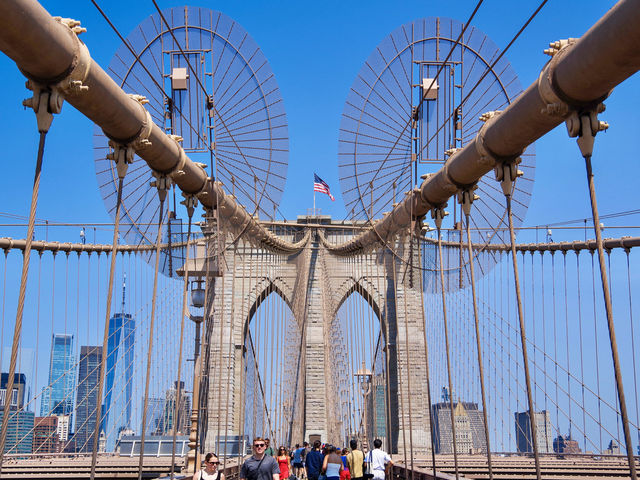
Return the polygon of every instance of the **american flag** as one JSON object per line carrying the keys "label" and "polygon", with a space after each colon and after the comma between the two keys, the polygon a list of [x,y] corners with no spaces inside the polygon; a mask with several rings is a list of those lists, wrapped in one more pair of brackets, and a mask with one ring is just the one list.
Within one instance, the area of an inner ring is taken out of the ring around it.
{"label": "american flag", "polygon": [[318,175],[314,173],[314,192],[319,192],[324,193],[328,195],[332,201],[336,201],[335,200],[334,196],[330,193],[330,189],[327,183],[322,180]]}

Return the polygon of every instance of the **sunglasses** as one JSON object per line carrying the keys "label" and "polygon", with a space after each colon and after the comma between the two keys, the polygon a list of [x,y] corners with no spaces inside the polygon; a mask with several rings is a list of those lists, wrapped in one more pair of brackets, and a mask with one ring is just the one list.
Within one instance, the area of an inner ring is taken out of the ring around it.
{"label": "sunglasses", "polygon": [[253,445],[256,448],[262,448],[266,446],[266,444],[264,443],[257,443]]}
{"label": "sunglasses", "polygon": [[219,465],[220,463],[219,461],[211,462],[206,462],[205,460],[205,463],[212,465]]}

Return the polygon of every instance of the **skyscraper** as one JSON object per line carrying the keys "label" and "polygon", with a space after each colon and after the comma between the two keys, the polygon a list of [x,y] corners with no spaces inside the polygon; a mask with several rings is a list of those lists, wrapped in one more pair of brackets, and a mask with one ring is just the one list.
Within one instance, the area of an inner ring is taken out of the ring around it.
{"label": "skyscraper", "polygon": [[[145,430],[145,436],[161,435],[162,434],[159,430],[164,407],[164,398],[149,397],[148,401],[147,418],[147,422]],[[141,405],[144,405],[144,398],[142,398]],[[142,434],[142,423],[140,429],[140,434]]]}
{"label": "skyscraper", "polygon": [[178,395],[178,382],[176,381],[171,389],[167,390],[165,394],[165,399],[163,413],[159,423],[158,431],[163,435],[171,435],[174,431],[174,427],[177,428],[177,433],[181,435],[189,434],[190,428],[191,398],[185,394],[183,381],[179,381],[180,391],[178,417],[174,422],[176,403],[176,399]]}
{"label": "skyscraper", "polygon": [[[534,412],[534,418],[536,423],[537,441],[538,451],[541,453],[553,453],[553,432],[550,420],[549,411],[543,410],[540,412]],[[518,452],[533,452],[533,447],[529,417],[529,412],[515,412],[516,447]]]}
{"label": "skyscraper", "polygon": [[73,352],[73,335],[53,333],[52,338],[49,372],[48,386],[44,388],[41,404],[40,413],[41,417],[52,415],[70,415],[73,407],[73,398],[72,393],[74,389],[75,376]]}
{"label": "skyscraper", "polygon": [[116,444],[120,431],[131,428],[133,383],[133,367],[135,340],[135,322],[131,314],[125,313],[125,291],[126,285],[123,281],[122,311],[113,315],[109,323],[109,335],[107,345],[107,352],[102,425],[106,436],[106,452],[114,452]]}
{"label": "skyscraper", "polygon": [[[456,447],[458,453],[482,452],[487,453],[483,414],[475,402],[454,402],[454,418],[456,433]],[[451,414],[449,401],[438,403],[432,406],[434,426],[433,430],[436,453],[453,453],[453,432],[451,426]],[[448,398],[443,394],[443,399]]]}
{"label": "skyscraper", "polygon": [[58,425],[58,416],[48,416],[46,417],[36,417],[35,419],[33,435],[33,453],[43,454],[52,453],[59,453],[61,449],[61,443],[57,433]]}
{"label": "skyscraper", "polygon": [[92,450],[93,446],[93,434],[95,429],[98,401],[98,385],[100,374],[100,367],[102,356],[102,346],[81,346],[78,373],[78,382],[76,402],[75,443],[79,452],[88,452]]}
{"label": "skyscraper", "polygon": [[10,402],[10,413],[7,428],[7,434],[4,449],[4,453],[24,453],[28,454],[32,452],[33,434],[34,421],[35,417],[34,413],[24,409],[24,401],[26,385],[26,376],[21,373],[14,374],[14,385],[11,393],[7,394],[7,389],[9,377],[9,373],[3,372],[0,377],[0,423],[3,419],[5,402]]}
{"label": "skyscraper", "polygon": [[22,410],[24,406],[26,383],[26,376],[22,373],[14,373],[14,380],[12,395],[7,395],[7,390],[9,375],[7,372],[3,372],[0,377],[0,406],[4,407],[7,397],[10,397],[10,406],[11,410]]}

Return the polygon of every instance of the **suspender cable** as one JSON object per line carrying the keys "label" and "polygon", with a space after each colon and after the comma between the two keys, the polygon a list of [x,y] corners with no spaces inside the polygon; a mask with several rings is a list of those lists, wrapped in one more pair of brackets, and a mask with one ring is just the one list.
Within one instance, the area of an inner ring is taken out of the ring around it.
{"label": "suspender cable", "polygon": [[480,384],[483,413],[484,430],[486,442],[488,470],[490,480],[493,480],[493,474],[490,441],[487,416],[487,407],[485,391],[485,385],[482,354],[476,291],[474,265],[474,259],[472,249],[470,230],[470,212],[474,194],[470,189],[462,192],[460,198],[465,217],[467,242],[467,249],[469,261],[470,275],[470,282],[472,291],[473,309],[476,338],[476,342],[478,365],[478,369]]}
{"label": "suspender cable", "polygon": [[[16,363],[22,328],[23,315],[30,259],[31,247],[34,233],[35,219],[39,190],[46,134],[49,128],[47,125],[46,128],[39,128],[40,134],[38,150],[33,184],[31,202],[25,248],[23,255],[23,261],[19,291],[16,318],[11,353],[7,385],[6,384],[7,399],[9,399],[14,387],[14,377],[16,369]],[[11,401],[5,401],[4,406],[2,424],[0,428],[0,472],[1,474],[4,456],[6,437],[9,424],[10,407]],[[41,95],[40,102],[44,102],[44,110],[48,111],[48,104],[49,94],[45,93]],[[6,261],[5,263],[5,275],[6,273]]]}
{"label": "suspender cable", "polygon": [[[630,253],[630,248],[625,248],[627,269],[628,296],[629,306],[630,331],[631,335],[631,351],[635,353],[635,336],[633,322],[633,315],[632,292],[631,284],[630,265],[629,259]],[[640,422],[640,409],[638,401],[638,391],[636,361],[636,357],[634,354],[632,357],[634,384],[636,415],[636,422]],[[640,428],[637,424],[636,429]],[[640,429],[639,431],[638,430],[640,436]]]}
{"label": "suspender cable", "polygon": [[566,251],[563,251],[563,263],[564,285],[564,297],[565,319],[566,360],[567,362],[567,385],[569,405],[568,406],[569,435],[570,437],[573,423],[571,411],[572,412],[571,404],[572,402],[571,387],[571,382],[570,373],[571,369],[570,358],[569,325],[568,306],[567,276]]}
{"label": "suspender cable", "polygon": [[[182,364],[185,318],[188,314],[188,297],[189,275],[188,276],[190,250],[189,243],[191,235],[193,208],[188,208],[188,225],[185,260],[184,267],[184,279],[182,293],[182,307],[181,312],[180,335],[176,384],[178,390],[180,385]],[[171,480],[174,478],[174,472],[176,441],[177,433],[178,429],[176,425],[180,411],[178,399],[180,398],[177,391],[176,394],[177,395],[174,412],[174,425],[172,439],[171,470]],[[192,384],[192,401],[195,396],[195,388]],[[158,258],[159,251],[157,249],[156,254]],[[143,429],[147,423],[143,422]],[[158,236],[158,246],[160,239]],[[147,396],[145,396],[145,401],[147,400]],[[144,413],[146,416],[146,407]]]}
{"label": "suspender cable", "polygon": [[582,401],[583,432],[583,447],[586,452],[587,439],[586,434],[586,418],[585,395],[584,370],[583,339],[582,310],[581,303],[580,262],[579,251],[575,251],[576,257],[576,274],[578,309],[579,341],[580,361],[580,377]]}
{"label": "suspender cable", "polygon": [[598,416],[599,436],[599,448],[602,452],[603,439],[602,441],[602,398],[600,392],[600,388],[601,384],[600,379],[600,373],[599,350],[597,317],[596,300],[596,293],[595,270],[594,258],[595,251],[591,250],[590,252],[591,256],[592,304],[594,334],[595,356],[598,407]]}
{"label": "suspender cable", "polygon": [[[614,372],[625,439],[627,456],[629,464],[630,475],[633,480],[637,480],[637,475],[629,425],[629,421],[626,403],[614,324],[611,297],[605,262],[602,236],[591,161],[591,152],[588,152],[583,155],[585,161],[587,181],[590,198],[593,222],[596,239],[599,264],[600,268],[601,284],[603,292],[611,350],[614,368]],[[589,122],[589,116],[583,117],[582,122],[584,126],[585,120]],[[583,132],[586,138],[587,132]],[[584,138],[581,136],[579,142]]]}
{"label": "suspender cable", "polygon": [[[8,254],[10,250],[6,248],[4,250],[4,263],[3,274],[2,313],[2,320],[0,324],[0,358],[4,358],[4,330],[5,318],[6,296],[6,280],[7,262]],[[36,361],[38,354],[36,349]],[[40,252],[40,262],[42,255]]]}
{"label": "suspender cable", "polygon": [[[148,405],[149,386],[152,358],[153,342],[157,294],[157,290],[161,240],[163,220],[164,206],[167,190],[163,184],[162,187],[158,179],[158,192],[160,199],[160,205],[158,215],[158,224],[156,240],[155,263],[152,298],[147,356],[146,374],[141,436],[138,469],[138,480],[142,480],[142,475],[146,428],[146,424]],[[181,393],[179,381],[176,387],[176,394],[175,403],[177,407]],[[178,417],[174,416],[172,425],[174,432],[177,428],[176,424]],[[171,465],[171,476],[173,479],[173,465]]]}
{"label": "suspender cable", "polygon": [[[428,346],[426,321],[426,317],[424,309],[424,285],[421,284],[420,292],[421,304],[422,327],[424,346],[425,364],[426,380],[427,398],[429,414],[429,434],[431,446],[431,451],[433,474],[433,478],[437,478],[435,454],[434,428],[433,417],[433,412],[431,396],[430,377],[429,367]],[[420,255],[423,256],[423,251],[421,247]]]}
{"label": "suspender cable", "polygon": [[457,452],[456,432],[453,405],[453,391],[451,373],[450,351],[449,342],[447,314],[444,275],[444,270],[442,254],[442,220],[444,216],[444,210],[440,208],[433,210],[433,213],[437,229],[438,237],[438,246],[439,268],[440,286],[442,301],[443,327],[445,344],[447,371],[449,394],[449,401],[451,428],[453,440],[454,466],[456,479],[459,479],[459,470]]}
{"label": "suspender cable", "polygon": [[[553,337],[554,359],[553,361],[554,365],[554,375],[556,414],[556,423],[559,427],[560,421],[559,416],[558,397],[559,393],[558,374],[558,351],[557,347],[558,343],[558,338],[557,325],[558,327],[557,316],[556,291],[555,252],[551,251],[552,285],[552,299],[553,321]],[[548,448],[548,445],[544,446]]]}
{"label": "suspender cable", "polygon": [[[121,209],[122,205],[122,194],[124,175],[124,171],[119,179],[118,186],[115,218],[114,231],[112,245],[111,259],[106,302],[105,323],[100,370],[97,395],[96,422],[93,435],[93,443],[90,476],[91,480],[95,480],[95,473],[97,457],[98,441],[100,431],[102,412],[102,401],[108,344],[113,285],[115,270]],[[126,162],[124,168],[126,172]]]}
{"label": "suspender cable", "polygon": [[518,175],[517,166],[517,158],[509,162],[505,162],[496,169],[497,180],[501,182],[501,186],[506,199],[511,247],[511,253],[513,264],[513,270],[519,322],[522,355],[523,357],[523,365],[527,390],[527,394],[529,410],[529,420],[534,454],[536,474],[537,480],[541,480],[541,472],[538,446],[536,418],[532,392],[527,349],[524,316],[523,312],[517,259],[515,245],[515,234],[513,225],[512,204],[512,192],[515,180]]}

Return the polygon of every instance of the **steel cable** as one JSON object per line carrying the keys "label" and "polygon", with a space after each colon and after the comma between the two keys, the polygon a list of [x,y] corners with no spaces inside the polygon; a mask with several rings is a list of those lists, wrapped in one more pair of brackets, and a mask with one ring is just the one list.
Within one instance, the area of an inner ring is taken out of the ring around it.
{"label": "steel cable", "polygon": [[472,294],[474,322],[475,327],[479,377],[483,410],[483,419],[486,443],[489,478],[493,480],[493,473],[489,432],[488,428],[487,409],[483,363],[481,341],[476,293],[475,275],[474,268],[474,259],[471,245],[470,224],[470,215],[465,213],[466,223],[467,249],[469,257],[470,279]]}
{"label": "steel cable", "polygon": [[[144,404],[142,415],[142,425],[141,438],[138,468],[138,480],[142,479],[146,426],[149,395],[149,386],[152,360],[153,340],[155,319],[157,292],[158,277],[160,254],[160,246],[162,230],[164,207],[164,198],[160,198],[160,203],[156,243],[154,277],[152,291],[152,301],[149,330],[149,336],[147,352],[146,377],[145,382]],[[177,404],[180,397],[180,389],[178,384],[176,387],[176,399],[175,403]],[[175,416],[173,422],[173,429],[176,430],[176,426],[177,416]],[[173,467],[172,470],[172,479],[173,477]]]}
{"label": "steel cable", "polygon": [[[527,392],[529,411],[529,419],[534,455],[537,480],[541,480],[541,474],[537,433],[536,417],[532,393],[526,342],[526,336],[523,310],[522,305],[518,268],[515,246],[515,235],[513,227],[513,221],[511,205],[511,194],[506,194],[506,200],[508,215],[511,244],[511,254],[513,262],[513,269],[520,331],[521,343],[521,347]],[[504,175],[509,175],[506,171]]]}
{"label": "steel cable", "polygon": [[455,471],[456,479],[459,479],[459,470],[457,450],[456,433],[453,403],[453,391],[451,373],[451,366],[450,355],[449,338],[447,317],[446,298],[445,289],[444,272],[442,252],[442,244],[441,229],[438,225],[438,248],[439,268],[440,286],[442,302],[443,327],[445,344],[447,373],[449,392],[448,394],[451,426],[453,441],[453,447]]}
{"label": "steel cable", "polygon": [[[46,131],[41,131],[40,136],[33,184],[25,250],[24,250],[17,309],[11,353],[6,392],[13,392],[16,363],[22,328],[25,298],[30,260],[31,246],[34,234],[35,215],[37,207],[46,134]],[[2,465],[4,457],[6,437],[9,424],[9,418],[11,402],[5,401],[4,406],[2,422],[0,429],[0,475],[2,471]],[[40,99],[41,102],[48,101],[48,95],[43,95]],[[6,274],[6,261],[5,263],[5,276]],[[4,298],[3,300],[3,313],[4,311]]]}
{"label": "steel cable", "polygon": [[594,178],[591,161],[591,155],[583,155],[585,160],[586,174],[593,220],[594,230],[596,239],[599,265],[600,269],[601,285],[603,292],[609,337],[620,410],[622,418],[625,441],[626,451],[629,464],[630,475],[633,480],[637,480],[636,466],[630,432],[628,415],[624,391],[619,357],[613,317],[613,309],[607,273],[604,256],[604,251],[595,188]]}
{"label": "steel cable", "polygon": [[109,332],[111,308],[117,249],[120,218],[122,203],[122,194],[124,177],[119,177],[114,229],[108,285],[106,305],[105,325],[103,339],[102,354],[97,395],[98,401],[96,411],[96,423],[93,435],[93,443],[90,476],[91,480],[95,480],[98,445],[101,424],[102,412],[102,403],[103,389],[106,365]]}

